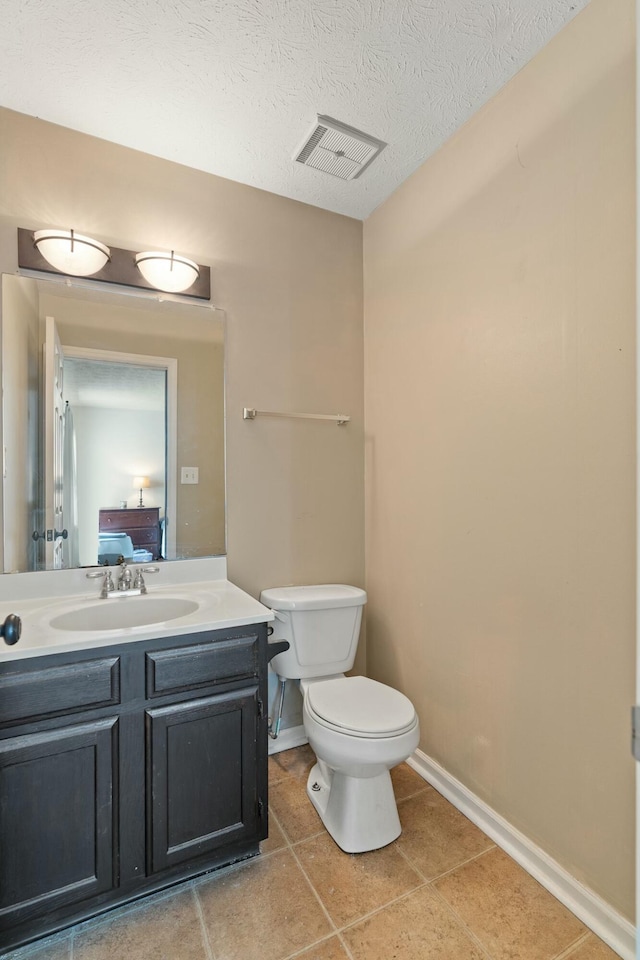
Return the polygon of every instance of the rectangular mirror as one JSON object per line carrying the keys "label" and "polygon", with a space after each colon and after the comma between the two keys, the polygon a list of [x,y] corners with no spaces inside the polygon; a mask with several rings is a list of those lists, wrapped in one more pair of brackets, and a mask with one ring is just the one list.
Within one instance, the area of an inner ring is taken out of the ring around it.
{"label": "rectangular mirror", "polygon": [[122,557],[141,562],[219,555],[225,553],[224,312],[210,305],[126,294],[97,286],[43,280],[24,276],[2,275],[2,328],[3,572],[21,572],[115,563]]}

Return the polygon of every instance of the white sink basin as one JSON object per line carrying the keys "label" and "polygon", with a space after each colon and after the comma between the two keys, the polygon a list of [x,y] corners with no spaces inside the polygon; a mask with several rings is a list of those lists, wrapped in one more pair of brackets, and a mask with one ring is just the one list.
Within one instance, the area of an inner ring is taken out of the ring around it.
{"label": "white sink basin", "polygon": [[61,614],[50,621],[50,626],[55,629],[69,631],[90,631],[111,630],[139,627],[154,623],[170,621],[195,612],[201,604],[187,598],[141,596],[118,599],[96,600],[92,604]]}

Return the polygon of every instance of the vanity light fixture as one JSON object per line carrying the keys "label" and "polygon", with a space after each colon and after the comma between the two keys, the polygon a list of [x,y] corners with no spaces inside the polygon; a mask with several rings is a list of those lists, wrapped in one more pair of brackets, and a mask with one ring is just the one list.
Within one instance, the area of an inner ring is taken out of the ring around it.
{"label": "vanity light fixture", "polygon": [[147,251],[136,254],[135,262],[145,280],[155,288],[163,291],[176,293],[184,291],[191,287],[199,277],[200,272],[197,264],[188,258],[175,254],[175,252]]}
{"label": "vanity light fixture", "polygon": [[138,507],[141,508],[144,506],[143,501],[143,495],[142,493],[143,489],[148,489],[150,486],[150,478],[146,476],[137,476],[133,478],[134,489],[135,488],[139,490],[139,500]]}
{"label": "vanity light fixture", "polygon": [[188,299],[209,301],[211,296],[210,267],[171,252],[155,251],[138,252],[129,249],[106,245],[99,241],[75,232],[56,228],[39,229],[34,231],[18,227],[18,265],[21,270],[71,277],[86,278],[87,282],[97,282],[135,288],[149,292],[158,291],[158,300],[165,299],[164,294],[180,294]]}
{"label": "vanity light fixture", "polygon": [[110,251],[108,247],[95,239],[74,232],[74,230],[47,229],[34,232],[33,237],[34,245],[47,262],[60,272],[74,276],[91,276],[100,271],[110,259]]}

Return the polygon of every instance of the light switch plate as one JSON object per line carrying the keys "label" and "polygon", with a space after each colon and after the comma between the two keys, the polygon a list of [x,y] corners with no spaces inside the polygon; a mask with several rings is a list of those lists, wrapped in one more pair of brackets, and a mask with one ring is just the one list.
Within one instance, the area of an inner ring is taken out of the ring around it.
{"label": "light switch plate", "polygon": [[181,467],[181,484],[199,484],[199,467]]}

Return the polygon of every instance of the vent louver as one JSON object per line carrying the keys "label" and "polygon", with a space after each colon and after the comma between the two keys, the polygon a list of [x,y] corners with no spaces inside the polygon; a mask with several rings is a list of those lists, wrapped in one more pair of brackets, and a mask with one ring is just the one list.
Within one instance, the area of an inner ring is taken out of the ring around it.
{"label": "vent louver", "polygon": [[346,180],[356,179],[384,148],[386,143],[345,124],[323,115],[318,115],[317,122],[295,153],[293,159],[298,162]]}

